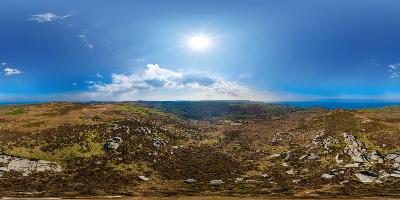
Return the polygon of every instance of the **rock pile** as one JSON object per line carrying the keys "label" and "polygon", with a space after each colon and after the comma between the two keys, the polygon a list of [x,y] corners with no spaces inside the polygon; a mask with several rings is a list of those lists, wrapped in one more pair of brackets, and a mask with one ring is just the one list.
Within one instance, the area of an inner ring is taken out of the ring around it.
{"label": "rock pile", "polygon": [[106,143],[104,145],[104,149],[107,150],[115,150],[119,148],[121,141],[122,143],[122,138],[120,137],[115,136],[106,141]]}
{"label": "rock pile", "polygon": [[3,166],[4,167],[0,167],[0,176],[7,172],[21,172],[23,176],[27,176],[33,172],[42,172],[46,171],[57,172],[61,172],[62,170],[61,166],[57,163],[43,160],[31,160],[0,153],[0,162]]}
{"label": "rock pile", "polygon": [[368,158],[367,153],[365,148],[364,150],[364,145],[360,142],[357,141],[355,137],[351,134],[347,133],[343,133],[344,140],[346,144],[345,151],[351,158],[354,162],[359,163],[363,163],[368,162]]}

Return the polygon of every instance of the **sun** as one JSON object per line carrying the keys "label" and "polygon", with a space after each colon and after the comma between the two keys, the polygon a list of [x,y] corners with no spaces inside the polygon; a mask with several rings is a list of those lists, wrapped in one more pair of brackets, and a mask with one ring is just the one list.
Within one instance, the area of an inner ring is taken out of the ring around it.
{"label": "sun", "polygon": [[192,49],[196,51],[204,50],[210,47],[211,45],[211,41],[208,37],[201,35],[197,36],[189,37],[187,41],[188,46]]}

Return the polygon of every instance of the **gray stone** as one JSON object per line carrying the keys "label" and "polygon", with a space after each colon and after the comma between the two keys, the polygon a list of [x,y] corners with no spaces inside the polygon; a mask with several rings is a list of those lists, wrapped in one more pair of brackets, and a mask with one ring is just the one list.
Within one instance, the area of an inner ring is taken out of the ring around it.
{"label": "gray stone", "polygon": [[61,172],[62,170],[61,166],[57,163],[43,160],[31,160],[13,156],[0,153],[0,163],[4,165],[0,169],[0,176],[6,172],[21,172],[23,176],[27,176],[33,172],[43,172],[47,171],[54,172]]}
{"label": "gray stone", "polygon": [[373,151],[370,155],[370,160],[380,163],[383,163],[383,158],[382,154],[381,154],[377,151]]}
{"label": "gray stone", "polygon": [[313,153],[311,153],[308,157],[307,155],[307,159],[310,160],[315,160],[319,159],[319,156]]}
{"label": "gray stone", "polygon": [[343,167],[350,168],[357,168],[361,166],[361,164],[359,163],[354,163],[350,164],[347,164]]}
{"label": "gray stone", "polygon": [[220,185],[224,183],[224,181],[217,179],[219,180],[212,180],[211,179],[210,184],[215,185]]}
{"label": "gray stone", "polygon": [[335,178],[333,177],[336,175],[330,174],[324,174],[323,173],[322,178],[329,179]]}
{"label": "gray stone", "polygon": [[335,159],[335,160],[337,164],[341,164],[344,162],[342,161],[344,160],[340,159],[340,155],[338,154],[336,154]]}
{"label": "gray stone", "polygon": [[277,153],[275,154],[273,154],[268,157],[270,158],[276,158],[281,157],[281,154]]}
{"label": "gray stone", "polygon": [[236,178],[235,182],[237,183],[242,182],[245,180],[242,178]]}
{"label": "gray stone", "polygon": [[355,175],[361,182],[366,183],[371,183],[378,182],[378,176],[375,174],[371,172],[366,171],[362,171],[364,172],[356,173]]}
{"label": "gray stone", "polygon": [[117,150],[119,148],[121,141],[122,143],[122,138],[117,136],[112,137],[111,139],[107,140],[104,146],[104,149],[107,150]]}
{"label": "gray stone", "polygon": [[394,153],[389,153],[391,154],[387,154],[385,158],[387,160],[395,160],[398,156],[399,158],[399,155]]}
{"label": "gray stone", "polygon": [[351,158],[354,162],[362,163],[367,162],[368,162],[368,158],[366,154],[366,150],[362,147],[364,147],[364,144],[360,142],[357,141],[355,137],[351,134],[345,133],[343,133],[344,140],[346,144],[347,149],[347,153]]}
{"label": "gray stone", "polygon": [[183,182],[190,184],[195,182],[198,180],[192,179],[187,179]]}
{"label": "gray stone", "polygon": [[290,175],[296,174],[295,173],[295,172],[292,168],[290,171],[289,169],[286,173]]}
{"label": "gray stone", "polygon": [[138,177],[141,181],[149,181],[150,179],[145,176],[142,175]]}

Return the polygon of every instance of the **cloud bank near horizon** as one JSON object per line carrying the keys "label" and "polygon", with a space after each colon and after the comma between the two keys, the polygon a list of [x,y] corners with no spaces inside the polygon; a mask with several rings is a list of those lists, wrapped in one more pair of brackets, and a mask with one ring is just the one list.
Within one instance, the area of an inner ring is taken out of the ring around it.
{"label": "cloud bank near horizon", "polygon": [[233,100],[245,99],[266,101],[276,99],[264,92],[257,92],[245,85],[240,84],[235,81],[228,81],[211,74],[193,73],[181,71],[176,71],[154,64],[148,64],[142,72],[127,74],[122,74],[112,73],[110,82],[106,83],[99,81],[87,81],[88,87],[90,91],[71,95],[75,98],[85,100],[103,100],[118,101],[141,100],[218,100],[222,99]]}

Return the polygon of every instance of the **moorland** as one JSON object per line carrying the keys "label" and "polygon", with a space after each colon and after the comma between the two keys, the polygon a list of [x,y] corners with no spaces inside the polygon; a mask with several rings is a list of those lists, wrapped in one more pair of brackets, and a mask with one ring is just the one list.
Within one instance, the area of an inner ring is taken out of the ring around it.
{"label": "moorland", "polygon": [[303,109],[292,106],[245,101],[153,102],[139,101],[114,103],[94,102],[83,103],[57,102],[36,104],[0,106],[0,196],[29,197],[48,197],[107,196],[111,195],[160,197],[169,196],[227,196],[327,198],[332,197],[398,197],[400,193],[400,106],[395,106],[371,109],[348,110],[315,108]]}

